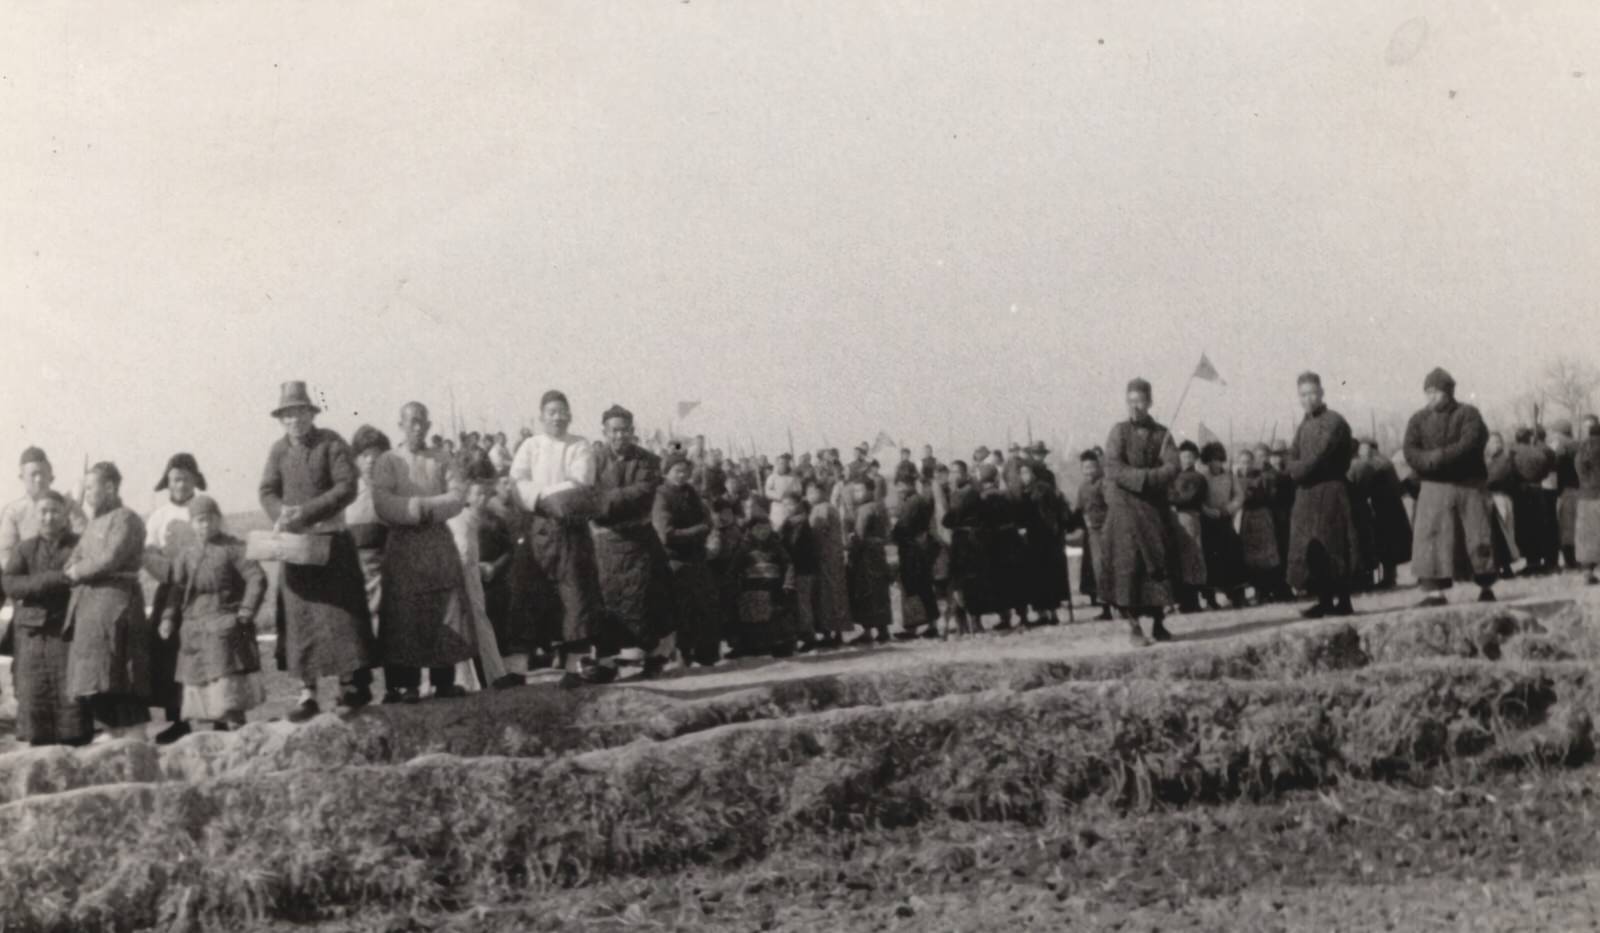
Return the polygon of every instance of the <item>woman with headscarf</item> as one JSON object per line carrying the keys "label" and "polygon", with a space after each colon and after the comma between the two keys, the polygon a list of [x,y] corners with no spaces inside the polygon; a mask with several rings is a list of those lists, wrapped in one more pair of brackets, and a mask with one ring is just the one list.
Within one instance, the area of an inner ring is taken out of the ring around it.
{"label": "woman with headscarf", "polygon": [[[206,481],[192,453],[176,453],[167,462],[155,491],[168,493],[167,500],[156,507],[146,519],[146,537],[143,569],[153,583],[150,617],[157,621],[175,596],[171,584],[171,570],[178,555],[199,541],[190,523],[190,504],[197,492],[206,490]],[[181,645],[179,637],[175,632],[171,637],[159,636],[151,647],[151,675],[153,698],[164,710],[168,726],[156,735],[157,744],[169,744],[192,730],[181,711],[184,689],[176,674]]]}
{"label": "woman with headscarf", "polygon": [[255,620],[265,597],[266,579],[260,564],[245,557],[245,543],[227,534],[217,501],[206,495],[193,495],[188,504],[196,541],[181,552],[173,562],[171,580],[174,594],[164,608],[160,623],[160,635],[181,645],[175,674],[182,685],[182,715],[185,720],[211,720],[220,732],[244,723],[246,712],[265,701]]}
{"label": "woman with headscarf", "polygon": [[357,559],[363,575],[367,603],[375,626],[378,619],[382,602],[382,573],[387,527],[378,517],[372,498],[372,479],[374,465],[382,454],[390,450],[392,445],[384,432],[370,425],[361,425],[352,436],[349,450],[359,473],[357,497],[344,511],[345,523],[356,547]]}

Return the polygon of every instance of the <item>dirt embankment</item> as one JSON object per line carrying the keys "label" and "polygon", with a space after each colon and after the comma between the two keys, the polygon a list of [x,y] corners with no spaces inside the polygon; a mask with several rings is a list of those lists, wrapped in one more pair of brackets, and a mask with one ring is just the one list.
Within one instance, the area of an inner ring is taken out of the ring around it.
{"label": "dirt embankment", "polygon": [[[633,876],[661,886],[705,871],[736,879],[775,867],[921,852],[911,841],[1060,833],[1088,818],[1119,828],[1186,814],[1242,813],[1242,825],[1309,792],[1369,793],[1436,784],[1468,787],[1584,766],[1593,755],[1592,719],[1600,703],[1590,670],[1600,648],[1582,605],[1523,608],[1478,607],[1316,624],[1250,639],[1062,661],[962,663],[786,682],[690,700],[630,688],[572,695],[537,687],[456,704],[377,710],[343,721],[328,716],[301,730],[266,722],[229,734],[193,736],[166,750],[132,742],[79,751],[31,750],[0,756],[0,909],[10,930],[116,929],[314,919],[353,909],[455,910],[623,885]],[[1162,869],[1199,899],[1228,893],[1202,883],[1211,862],[1200,854]],[[1104,902],[1059,845],[1056,890]],[[1256,843],[1268,852],[1283,844],[1264,833]]]}

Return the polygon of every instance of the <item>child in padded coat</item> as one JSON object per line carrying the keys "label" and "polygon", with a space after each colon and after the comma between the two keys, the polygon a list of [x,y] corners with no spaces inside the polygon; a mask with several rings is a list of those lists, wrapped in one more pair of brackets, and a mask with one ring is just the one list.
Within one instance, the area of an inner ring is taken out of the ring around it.
{"label": "child in padded coat", "polygon": [[795,641],[791,636],[793,626],[789,619],[795,586],[794,570],[789,555],[771,524],[769,514],[758,511],[746,518],[746,536],[733,558],[730,570],[738,588],[737,603],[738,621],[729,633],[732,658],[770,653],[774,657],[790,657],[795,651]]}

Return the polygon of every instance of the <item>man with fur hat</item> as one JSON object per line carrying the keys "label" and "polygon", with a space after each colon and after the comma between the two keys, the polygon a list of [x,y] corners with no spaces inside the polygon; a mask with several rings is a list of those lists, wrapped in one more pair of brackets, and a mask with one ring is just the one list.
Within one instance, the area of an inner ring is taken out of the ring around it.
{"label": "man with fur hat", "polygon": [[358,473],[345,440],[335,432],[313,424],[321,409],[312,402],[304,382],[294,381],[283,384],[278,405],[271,413],[285,431],[270,449],[259,486],[259,504],[279,530],[295,534],[323,536],[329,540],[329,557],[325,565],[282,564],[275,607],[278,665],[300,679],[303,688],[298,704],[288,715],[290,722],[303,722],[318,714],[317,680],[334,675],[341,683],[340,706],[350,709],[370,703],[370,667],[374,658],[370,612],[355,544],[345,525],[343,514],[358,494]]}
{"label": "man with fur hat", "polygon": [[1297,378],[1297,389],[1305,416],[1296,430],[1285,469],[1297,488],[1291,517],[1287,575],[1289,585],[1315,596],[1318,601],[1303,613],[1306,618],[1353,614],[1350,598],[1351,583],[1363,568],[1360,541],[1352,507],[1348,479],[1355,446],[1349,422],[1325,405],[1321,379],[1315,372],[1304,372]]}
{"label": "man with fur hat", "polygon": [[667,553],[651,522],[652,512],[662,480],[661,459],[636,444],[633,413],[615,404],[602,415],[604,442],[595,448],[595,487],[598,511],[592,522],[606,626],[596,645],[601,664],[615,664],[614,657],[621,648],[638,648],[645,654],[644,673],[652,677],[665,666],[665,656],[655,649],[672,631],[672,607]]}
{"label": "man with fur hat", "polygon": [[1151,387],[1144,379],[1134,379],[1127,385],[1126,398],[1129,417],[1111,428],[1104,454],[1107,517],[1104,530],[1106,579],[1102,599],[1118,609],[1129,622],[1131,638],[1136,645],[1149,645],[1138,618],[1145,614],[1152,619],[1152,637],[1159,641],[1171,638],[1164,626],[1165,609],[1173,602],[1169,560],[1173,523],[1167,500],[1168,488],[1179,472],[1177,449],[1169,430],[1150,417]]}
{"label": "man with fur hat", "polygon": [[1435,368],[1423,382],[1429,404],[1410,418],[1404,438],[1405,459],[1420,480],[1415,516],[1412,569],[1426,595],[1423,606],[1443,605],[1447,602],[1444,591],[1456,580],[1474,580],[1480,585],[1480,602],[1494,602],[1495,560],[1485,457],[1488,431],[1476,407],[1455,400],[1455,381],[1443,368]]}

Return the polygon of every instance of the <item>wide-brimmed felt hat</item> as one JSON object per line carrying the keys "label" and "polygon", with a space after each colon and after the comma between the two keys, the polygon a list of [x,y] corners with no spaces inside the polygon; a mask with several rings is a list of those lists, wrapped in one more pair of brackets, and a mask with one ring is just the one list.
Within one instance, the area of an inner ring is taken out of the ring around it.
{"label": "wide-brimmed felt hat", "polygon": [[1050,451],[1047,445],[1043,441],[1038,441],[1025,448],[1026,452],[1039,457],[1043,457],[1048,455]]}
{"label": "wide-brimmed felt hat", "polygon": [[173,455],[167,463],[155,488],[156,492],[167,490],[169,483],[168,478],[172,470],[181,468],[195,477],[195,485],[197,489],[203,491],[207,489],[206,481],[197,464],[195,457],[191,453],[182,452]]}
{"label": "wide-brimmed felt hat", "polygon": [[277,406],[271,413],[273,417],[281,417],[283,412],[301,407],[308,408],[314,413],[320,413],[321,409],[311,400],[305,381],[289,381],[282,384],[280,388],[280,399]]}

